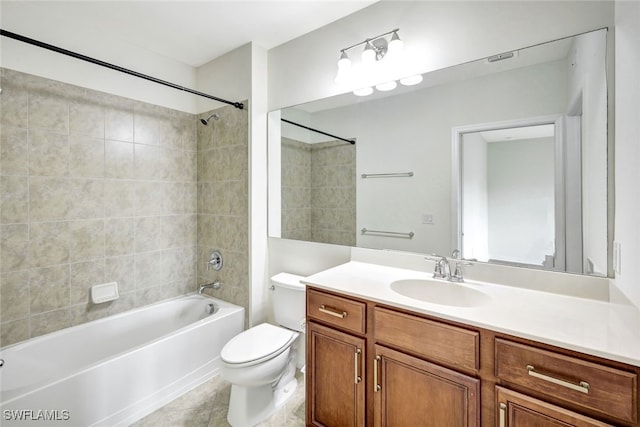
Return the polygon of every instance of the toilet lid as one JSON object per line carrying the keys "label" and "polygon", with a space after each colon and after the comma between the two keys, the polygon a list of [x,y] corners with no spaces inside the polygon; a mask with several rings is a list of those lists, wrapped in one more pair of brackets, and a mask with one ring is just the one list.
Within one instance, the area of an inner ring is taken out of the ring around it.
{"label": "toilet lid", "polygon": [[288,345],[296,335],[293,331],[266,323],[262,323],[239,334],[230,340],[222,349],[220,356],[224,362],[232,364],[241,364],[262,359],[280,350]]}

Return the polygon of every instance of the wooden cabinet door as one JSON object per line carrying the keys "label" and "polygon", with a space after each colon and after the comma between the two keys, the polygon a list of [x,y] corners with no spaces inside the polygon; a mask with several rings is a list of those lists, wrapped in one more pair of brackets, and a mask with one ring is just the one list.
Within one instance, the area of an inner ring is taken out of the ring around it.
{"label": "wooden cabinet door", "polygon": [[529,396],[500,387],[496,387],[496,406],[498,413],[498,427],[604,427],[610,425],[534,398]]}
{"label": "wooden cabinet door", "polygon": [[334,427],[365,426],[365,398],[364,379],[365,339],[353,336],[309,321],[307,332],[307,367],[306,371],[307,421],[307,425]]}
{"label": "wooden cabinet door", "polygon": [[374,384],[370,386],[374,396],[374,426],[405,427],[476,427],[480,425],[480,380],[376,344],[376,353],[373,357]]}

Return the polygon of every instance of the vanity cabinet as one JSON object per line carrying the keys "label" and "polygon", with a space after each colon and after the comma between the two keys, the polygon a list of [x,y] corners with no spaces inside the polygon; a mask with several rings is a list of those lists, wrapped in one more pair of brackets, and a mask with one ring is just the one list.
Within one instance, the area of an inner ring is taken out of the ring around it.
{"label": "vanity cabinet", "polygon": [[557,347],[400,308],[307,286],[307,426],[368,426],[553,427],[588,427],[603,426],[640,427],[639,412],[640,401],[638,379],[640,368]]}
{"label": "vanity cabinet", "polygon": [[364,373],[366,356],[365,321],[366,304],[338,296],[307,289],[307,354],[306,379],[307,425],[332,427],[337,426],[364,426],[366,421],[365,411],[366,405]]}
{"label": "vanity cabinet", "polygon": [[310,322],[307,330],[309,346],[309,358],[306,369],[307,387],[314,392],[307,394],[307,423],[316,426],[363,426],[365,422],[365,390],[362,378],[362,362],[365,356],[365,340],[315,323]]}
{"label": "vanity cabinet", "polygon": [[375,357],[373,362],[374,378],[372,389],[374,396],[374,426],[394,427],[399,426],[415,427],[420,426],[464,426],[475,427],[480,425],[479,397],[480,393],[480,380],[383,346],[375,345]]}

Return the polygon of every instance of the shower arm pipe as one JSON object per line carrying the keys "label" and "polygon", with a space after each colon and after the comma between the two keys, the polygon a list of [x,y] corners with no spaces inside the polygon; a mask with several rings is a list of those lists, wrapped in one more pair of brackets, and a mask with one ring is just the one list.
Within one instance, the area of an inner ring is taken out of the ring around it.
{"label": "shower arm pipe", "polygon": [[183,91],[233,106],[238,109],[244,109],[244,104],[240,102],[235,102],[227,100],[182,86],[144,74],[125,68],[100,60],[59,47],[30,38],[8,31],[0,29],[0,35],[29,44],[62,54],[117,71],[159,84]]}
{"label": "shower arm pipe", "polygon": [[283,118],[281,118],[281,121],[308,130],[327,136],[343,141],[347,142],[353,145],[356,143],[355,140],[351,139],[343,138],[323,131],[306,126]]}

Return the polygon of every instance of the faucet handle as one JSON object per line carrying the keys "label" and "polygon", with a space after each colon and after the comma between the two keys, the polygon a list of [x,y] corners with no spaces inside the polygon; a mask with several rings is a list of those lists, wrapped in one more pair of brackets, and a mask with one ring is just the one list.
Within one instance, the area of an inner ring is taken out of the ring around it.
{"label": "faucet handle", "polygon": [[462,266],[473,266],[473,263],[464,261],[457,261],[455,264],[454,272],[451,276],[451,281],[456,282],[462,282],[464,281],[462,269]]}

